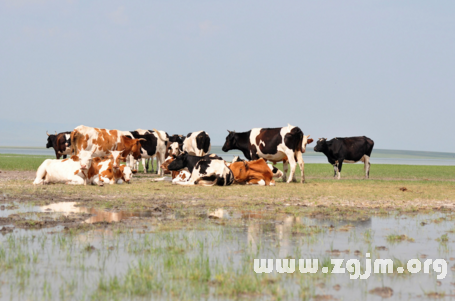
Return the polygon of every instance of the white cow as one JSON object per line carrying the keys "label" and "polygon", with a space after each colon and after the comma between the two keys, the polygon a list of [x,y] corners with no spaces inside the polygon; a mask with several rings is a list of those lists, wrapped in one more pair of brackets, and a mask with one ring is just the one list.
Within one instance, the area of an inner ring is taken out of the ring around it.
{"label": "white cow", "polygon": [[93,151],[80,150],[77,156],[72,156],[71,158],[62,160],[52,159],[48,159],[43,162],[37,170],[36,178],[33,183],[33,185],[55,183],[63,183],[77,185],[87,184],[88,172],[89,168],[91,167]]}

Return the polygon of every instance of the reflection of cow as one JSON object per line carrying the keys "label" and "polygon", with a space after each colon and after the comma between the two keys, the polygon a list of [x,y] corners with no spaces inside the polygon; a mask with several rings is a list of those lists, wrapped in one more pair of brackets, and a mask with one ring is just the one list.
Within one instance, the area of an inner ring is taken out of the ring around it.
{"label": "reflection of cow", "polygon": [[67,157],[67,155],[71,154],[71,143],[70,136],[71,132],[63,132],[53,135],[55,134],[49,134],[46,132],[48,136],[46,147],[47,148],[54,148],[55,153],[58,160],[62,155],[65,160]]}
{"label": "reflection of cow", "polygon": [[284,168],[283,180],[286,181],[287,165],[286,158],[291,166],[291,170],[288,182],[295,180],[295,173],[297,162],[301,170],[301,183],[305,182],[304,171],[304,163],[302,155],[306,150],[306,145],[314,141],[307,138],[310,136],[304,136],[300,128],[289,125],[287,127],[279,128],[255,128],[247,132],[238,133],[229,131],[229,134],[222,149],[225,152],[233,149],[237,149],[242,151],[245,157],[249,160],[256,160],[260,158],[274,162],[283,161],[283,170]]}

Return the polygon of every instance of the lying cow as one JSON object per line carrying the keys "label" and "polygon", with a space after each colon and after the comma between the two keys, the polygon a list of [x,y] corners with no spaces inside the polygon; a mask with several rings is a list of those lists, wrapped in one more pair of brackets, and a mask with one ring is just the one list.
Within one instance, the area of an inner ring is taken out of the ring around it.
{"label": "lying cow", "polygon": [[321,152],[325,154],[330,164],[332,164],[334,168],[334,177],[336,177],[338,172],[338,179],[341,179],[341,171],[343,163],[349,163],[364,162],[364,166],[365,178],[369,178],[370,164],[369,160],[374,146],[374,141],[367,137],[361,136],[362,137],[334,138],[331,140],[327,141],[327,138],[320,138],[314,148],[314,152]]}
{"label": "lying cow", "polygon": [[239,161],[231,163],[229,167],[232,172],[234,176],[235,182],[239,184],[247,184],[265,186],[274,186],[275,182],[273,179],[273,174],[270,168],[267,164],[265,160],[261,158],[262,159],[251,161]]}
{"label": "lying cow", "polygon": [[187,182],[179,182],[176,184],[185,185],[196,185],[211,186],[215,185],[224,186],[231,185],[234,180],[231,170],[226,166],[226,162],[221,158],[214,154],[202,156],[195,156],[189,155],[186,151],[184,153],[176,157],[175,160],[168,165],[168,169],[172,171],[180,171],[186,167],[191,174],[191,179]]}
{"label": "lying cow", "polygon": [[208,134],[204,131],[197,131],[199,132],[195,132],[189,133],[183,142],[183,145],[182,150],[187,152],[191,155],[198,156],[203,156],[209,153],[211,149],[210,138]]}
{"label": "lying cow", "polygon": [[62,160],[54,159],[47,159],[41,164],[37,171],[36,178],[33,183],[33,185],[55,183],[62,183],[76,185],[87,185],[88,171],[91,168],[93,151],[80,150],[77,156],[73,155],[71,158]]}
{"label": "lying cow", "polygon": [[55,152],[57,160],[58,159],[63,156],[64,159],[66,159],[68,154],[69,156],[71,153],[71,140],[70,138],[71,132],[62,132],[57,134],[57,131],[54,136],[54,134],[50,134],[46,133],[48,136],[46,147],[47,148],[53,148]]}
{"label": "lying cow", "polygon": [[[267,164],[267,165],[270,169],[272,172],[274,178],[282,178],[283,176],[283,172],[271,164]],[[232,163],[237,162],[242,162],[245,160],[240,159],[239,156],[235,156],[232,162]],[[229,162],[228,164],[228,168],[230,166]]]}
{"label": "lying cow", "polygon": [[299,127],[288,125],[287,127],[277,128],[255,128],[247,132],[237,133],[234,131],[230,131],[222,148],[224,152],[234,149],[241,150],[248,160],[256,160],[260,158],[274,162],[283,161],[283,181],[286,181],[287,169],[287,161],[291,167],[290,175],[287,181],[288,183],[295,180],[295,171],[298,162],[301,170],[301,183],[305,182],[304,169],[304,163],[302,155],[306,150],[306,145],[311,143],[312,139],[308,139],[309,135],[305,136]]}
{"label": "lying cow", "polygon": [[94,158],[88,173],[89,183],[98,185],[102,186],[104,184],[121,184],[125,182],[129,184],[133,174],[131,168],[124,165],[120,165],[119,168],[113,169],[114,162],[114,156],[111,156],[106,159],[102,159],[98,157]]}
{"label": "lying cow", "polygon": [[188,170],[189,169],[185,168],[179,171],[170,171],[168,168],[169,164],[173,162],[176,159],[172,156],[169,156],[161,166],[161,168],[164,172],[164,174],[171,174],[171,176],[167,176],[160,178],[159,178],[152,180],[153,182],[164,181],[172,181],[172,184],[177,184],[177,182],[186,182],[190,180],[191,174]]}

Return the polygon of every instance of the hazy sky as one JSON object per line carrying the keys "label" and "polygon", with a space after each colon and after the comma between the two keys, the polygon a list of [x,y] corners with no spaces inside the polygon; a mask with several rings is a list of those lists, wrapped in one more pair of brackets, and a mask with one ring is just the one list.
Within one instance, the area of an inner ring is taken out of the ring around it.
{"label": "hazy sky", "polygon": [[112,129],[131,130],[139,128],[164,130],[171,134],[205,130],[211,135],[213,145],[222,145],[228,130],[245,131],[255,127],[280,127],[291,123],[316,138],[323,137],[365,135],[373,139],[377,148],[455,152],[455,17],[455,1],[348,1],[232,1],[90,1],[2,0],[0,7],[0,145],[45,146],[46,131],[67,131],[81,124]]}

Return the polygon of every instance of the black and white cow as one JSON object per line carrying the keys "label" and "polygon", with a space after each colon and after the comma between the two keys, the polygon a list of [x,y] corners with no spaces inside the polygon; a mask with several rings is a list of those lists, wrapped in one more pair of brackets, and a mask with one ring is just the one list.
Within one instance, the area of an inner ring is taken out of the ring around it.
{"label": "black and white cow", "polygon": [[55,153],[58,160],[62,155],[65,160],[67,157],[67,155],[71,154],[71,133],[70,131],[68,132],[62,132],[57,134],[57,132],[54,134],[49,134],[46,132],[48,136],[46,147],[47,148],[54,148]]}
{"label": "black and white cow", "polygon": [[331,140],[327,141],[327,138],[320,138],[314,148],[314,151],[321,152],[325,154],[330,164],[332,164],[334,168],[334,177],[336,177],[338,172],[338,179],[341,179],[341,171],[343,163],[355,163],[360,161],[364,162],[365,178],[369,178],[370,164],[370,158],[374,145],[374,141],[367,137],[363,136],[359,137],[335,138]]}
{"label": "black and white cow", "polygon": [[187,168],[191,174],[193,170],[198,162],[203,159],[218,159],[222,160],[223,159],[215,154],[213,154],[202,156],[195,156],[191,155],[186,152],[184,152],[178,156],[174,156],[174,161],[169,164],[167,168],[171,171],[179,171],[185,168]]}
{"label": "black and white cow", "polygon": [[153,158],[156,157],[157,161],[157,174],[163,175],[160,165],[164,163],[165,159],[167,141],[169,140],[167,133],[163,131],[159,131],[154,129],[146,131],[142,130],[131,131],[132,134],[136,139],[141,138],[145,139],[145,141],[141,141],[141,153],[142,161],[144,168],[144,173],[146,173],[148,164],[145,163],[145,159],[152,159],[152,167],[153,165]]}
{"label": "black and white cow", "polygon": [[[160,131],[162,138],[164,133],[167,139],[166,144],[166,149],[164,158],[166,159],[169,155],[173,154],[177,156],[182,152],[183,138],[185,136],[175,134],[171,136],[167,132]],[[156,155],[151,156],[146,154],[145,157],[142,157],[142,165],[144,168],[144,173],[150,170],[153,174],[154,171],[153,165],[153,159]],[[152,130],[148,130],[138,129],[134,131],[136,136],[141,135],[152,134],[156,131]],[[161,173],[161,165],[164,162],[160,162],[157,157],[156,163],[156,167],[157,173]],[[145,149],[141,152],[145,154],[146,150]],[[153,153],[153,151],[149,151],[146,153]],[[150,145],[149,145],[148,149],[150,150]],[[158,137],[155,135],[156,139]]]}
{"label": "black and white cow", "polygon": [[178,171],[187,168],[191,174],[190,180],[186,182],[176,182],[176,184],[183,185],[193,185],[212,186],[216,185],[221,186],[226,186],[230,185],[234,182],[234,178],[232,172],[228,167],[223,159],[213,154],[202,156],[194,156],[190,155],[186,152],[185,152],[179,156],[175,157],[174,161],[168,165],[168,169],[172,171]]}
{"label": "black and white cow", "polygon": [[210,138],[208,134],[204,131],[197,131],[199,132],[195,132],[189,133],[183,142],[183,146],[182,150],[187,152],[191,155],[198,156],[203,156],[209,153],[211,149]]}
{"label": "black and white cow", "polygon": [[284,171],[282,179],[286,182],[287,168],[287,160],[292,168],[287,182],[295,181],[295,173],[297,162],[301,170],[301,183],[305,182],[304,169],[304,163],[302,155],[306,150],[306,145],[312,142],[313,140],[304,135],[300,128],[289,125],[287,127],[277,128],[255,128],[247,132],[237,133],[228,130],[229,134],[222,149],[225,152],[233,149],[237,149],[243,152],[244,156],[249,160],[256,160],[260,158],[274,162],[283,161],[283,169]]}

